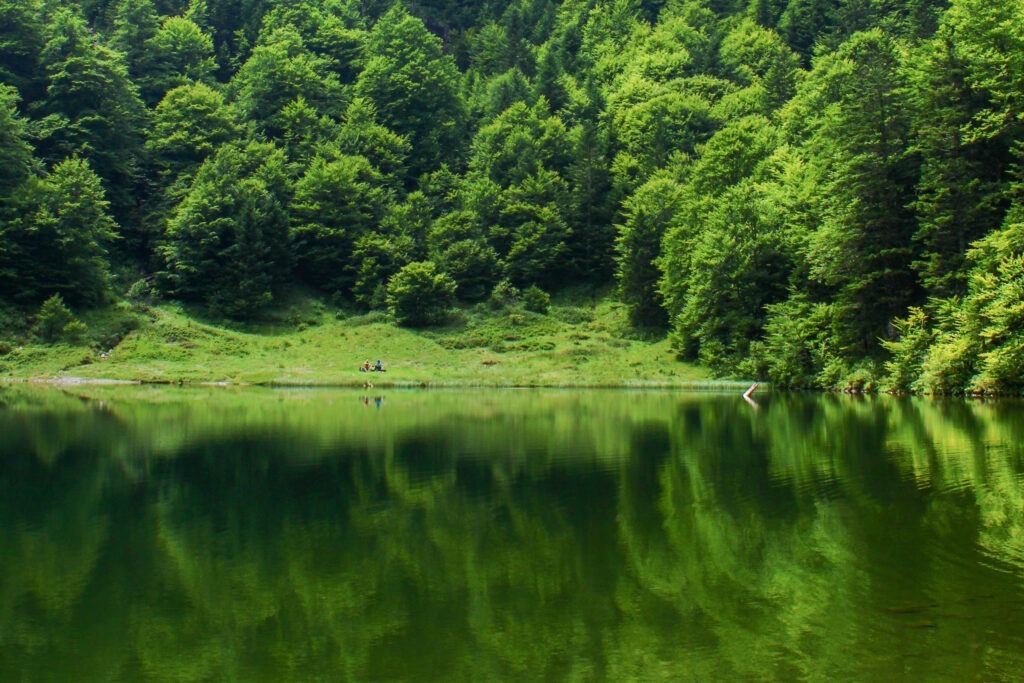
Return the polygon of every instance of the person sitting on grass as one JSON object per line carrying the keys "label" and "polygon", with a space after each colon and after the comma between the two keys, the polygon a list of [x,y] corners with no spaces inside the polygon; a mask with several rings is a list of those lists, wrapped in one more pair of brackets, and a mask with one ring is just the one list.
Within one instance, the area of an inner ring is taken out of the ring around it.
{"label": "person sitting on grass", "polygon": [[383,372],[385,371],[382,365],[382,363],[380,359],[378,359],[375,364],[373,369],[377,372]]}

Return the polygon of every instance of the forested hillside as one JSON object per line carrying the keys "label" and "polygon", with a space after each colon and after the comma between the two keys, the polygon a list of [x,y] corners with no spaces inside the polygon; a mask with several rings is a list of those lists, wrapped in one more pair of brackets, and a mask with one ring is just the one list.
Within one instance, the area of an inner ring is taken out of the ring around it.
{"label": "forested hillside", "polygon": [[0,297],[7,315],[33,316],[56,293],[74,310],[154,297],[188,302],[225,319],[254,319],[296,287],[345,305],[392,311],[400,324],[432,324],[451,302],[485,300],[497,286],[548,291],[612,283],[638,329],[665,329],[680,357],[700,361],[721,375],[755,376],[793,387],[878,386],[900,390],[1018,392],[1024,383],[1024,3],[1016,0],[363,0],[0,0]]}

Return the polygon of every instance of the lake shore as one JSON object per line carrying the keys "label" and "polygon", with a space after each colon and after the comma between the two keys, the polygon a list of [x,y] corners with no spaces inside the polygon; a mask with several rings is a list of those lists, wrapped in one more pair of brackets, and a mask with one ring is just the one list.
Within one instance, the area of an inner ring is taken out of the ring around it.
{"label": "lake shore", "polygon": [[[419,330],[398,327],[379,314],[340,318],[325,312],[312,312],[286,326],[247,329],[201,322],[175,307],[149,307],[131,329],[111,343],[24,345],[8,349],[0,358],[0,380],[51,384],[62,386],[109,383],[232,386],[414,388],[419,387],[517,387],[745,389],[751,381],[716,381],[707,369],[678,360],[667,339],[639,339],[626,325],[622,309],[606,300],[590,306],[556,306],[550,315],[481,309],[460,312],[448,326]],[[361,365],[380,359],[386,372],[361,372]]]}

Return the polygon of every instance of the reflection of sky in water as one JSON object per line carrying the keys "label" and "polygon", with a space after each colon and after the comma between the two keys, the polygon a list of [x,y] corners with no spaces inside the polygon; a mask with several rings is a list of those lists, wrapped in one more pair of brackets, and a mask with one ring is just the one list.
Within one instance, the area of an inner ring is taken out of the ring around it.
{"label": "reflection of sky in water", "polygon": [[1024,667],[1024,551],[1023,406],[759,393],[756,412],[738,395],[600,391],[305,391],[75,388],[79,395],[4,386],[0,416],[0,680],[950,680],[1012,680]]}

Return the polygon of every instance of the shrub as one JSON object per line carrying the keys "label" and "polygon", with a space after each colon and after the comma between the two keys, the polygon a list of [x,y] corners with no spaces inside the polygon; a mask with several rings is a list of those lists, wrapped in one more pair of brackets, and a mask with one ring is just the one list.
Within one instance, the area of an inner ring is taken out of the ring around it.
{"label": "shrub", "polygon": [[59,341],[62,337],[65,329],[69,324],[76,321],[71,311],[65,304],[60,294],[55,294],[43,303],[36,318],[35,330],[41,339],[51,343]]}
{"label": "shrub", "polygon": [[873,392],[877,390],[878,386],[878,377],[882,374],[879,366],[870,360],[862,360],[849,368],[842,380],[842,387],[864,392]]}
{"label": "shrub", "polygon": [[146,279],[140,279],[133,283],[126,292],[126,298],[137,303],[148,303],[152,297],[153,291],[152,284]]}
{"label": "shrub", "polygon": [[446,272],[450,274],[458,285],[459,298],[468,302],[479,301],[486,298],[489,290],[496,280],[495,274],[499,271],[498,256],[490,246],[469,240],[461,240],[451,245],[440,255],[439,262]]}
{"label": "shrub", "polygon": [[887,388],[899,392],[909,392],[920,376],[925,355],[934,338],[926,313],[921,308],[911,307],[905,319],[897,319],[893,323],[897,333],[897,339],[882,342],[883,347],[893,355],[885,364]]}
{"label": "shrub", "polygon": [[87,326],[82,322],[78,320],[72,320],[63,327],[62,336],[65,341],[72,343],[80,343],[84,340],[88,330]]}
{"label": "shrub", "polygon": [[809,302],[804,296],[797,296],[787,301],[766,306],[768,314],[763,343],[751,346],[751,353],[756,355],[749,364],[762,371],[766,370],[769,380],[781,387],[796,388],[808,388],[824,386],[819,375],[832,355],[828,350],[829,318],[828,304]]}
{"label": "shrub", "polygon": [[550,296],[545,292],[535,285],[532,285],[524,291],[522,297],[523,306],[528,311],[540,314],[547,314],[550,307]]}
{"label": "shrub", "polygon": [[447,316],[455,301],[456,284],[448,274],[438,271],[436,264],[430,261],[412,262],[404,267],[390,279],[387,291],[387,305],[397,324],[411,327],[426,326],[443,322]]}
{"label": "shrub", "polygon": [[504,279],[497,283],[493,289],[489,301],[493,309],[500,309],[516,305],[519,301],[520,293],[519,289],[508,280]]}
{"label": "shrub", "polygon": [[946,395],[959,393],[968,385],[975,371],[975,365],[977,361],[980,343],[972,337],[958,334],[941,335],[929,349],[923,360],[921,376],[918,383],[923,390],[933,394]]}
{"label": "shrub", "polygon": [[387,283],[401,268],[413,260],[412,255],[416,248],[412,239],[407,236],[399,235],[391,236],[373,232],[358,238],[352,257],[355,263],[355,282],[352,288],[353,299],[371,310],[383,310],[386,306]]}

